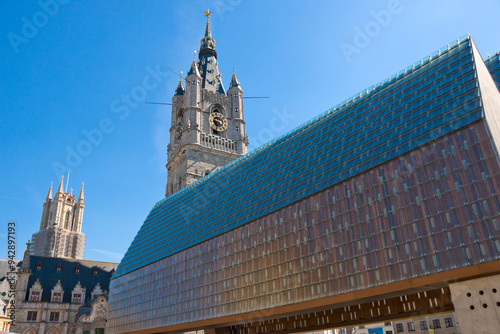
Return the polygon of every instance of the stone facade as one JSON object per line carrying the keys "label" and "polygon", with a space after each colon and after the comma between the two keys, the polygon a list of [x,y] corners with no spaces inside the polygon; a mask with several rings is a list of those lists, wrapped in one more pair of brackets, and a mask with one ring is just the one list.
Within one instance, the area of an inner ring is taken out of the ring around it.
{"label": "stone facade", "polygon": [[11,328],[13,332],[25,334],[104,334],[106,326],[108,290],[110,278],[116,267],[117,263],[59,258],[53,257],[30,256],[28,248],[18,270],[18,279],[16,289],[15,312],[15,321]]}
{"label": "stone facade", "polygon": [[166,189],[166,197],[224,166],[230,162],[247,153],[248,140],[245,131],[245,126],[243,106],[243,91],[234,71],[231,79],[229,91],[225,91],[218,68],[217,55],[215,48],[215,42],[211,35],[210,23],[207,21],[206,31],[201,43],[198,62],[194,58],[186,78],[180,80],[172,100],[172,115],[170,133],[170,143],[167,148],[168,154],[168,162],[166,166],[168,173]]}
{"label": "stone facade", "polygon": [[31,249],[32,255],[69,258],[82,259],[84,250],[85,238],[85,234],[81,233],[84,207],[85,209],[83,183],[77,202],[72,192],[63,192],[63,180],[62,176],[59,186],[54,198],[52,198],[52,182],[51,184],[43,208],[39,231],[33,235],[32,240],[33,244]]}

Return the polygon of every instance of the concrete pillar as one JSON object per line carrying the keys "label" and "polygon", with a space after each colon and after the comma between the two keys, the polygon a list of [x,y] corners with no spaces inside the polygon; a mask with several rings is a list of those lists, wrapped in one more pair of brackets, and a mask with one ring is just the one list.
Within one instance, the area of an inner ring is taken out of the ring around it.
{"label": "concrete pillar", "polygon": [[500,275],[492,276],[469,280],[457,283],[450,284],[451,297],[459,325],[462,333],[497,333],[500,326]]}

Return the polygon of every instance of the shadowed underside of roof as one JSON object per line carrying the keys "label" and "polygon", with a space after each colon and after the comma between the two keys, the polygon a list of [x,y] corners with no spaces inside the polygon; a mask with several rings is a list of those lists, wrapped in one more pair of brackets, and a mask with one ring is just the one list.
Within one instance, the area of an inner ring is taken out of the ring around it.
{"label": "shadowed underside of roof", "polygon": [[475,60],[481,59],[473,53],[472,40],[467,36],[439,50],[390,78],[344,102],[287,134],[261,147],[212,174],[156,204],[153,208],[130,246],[113,278],[120,276],[242,225],[340,182],[483,118],[483,113],[475,68]]}

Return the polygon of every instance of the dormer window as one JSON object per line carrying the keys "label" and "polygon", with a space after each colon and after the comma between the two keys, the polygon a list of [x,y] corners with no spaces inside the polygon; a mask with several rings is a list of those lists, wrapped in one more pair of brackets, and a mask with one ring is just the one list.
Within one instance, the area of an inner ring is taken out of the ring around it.
{"label": "dormer window", "polygon": [[30,297],[30,301],[40,301],[40,291],[32,291]]}
{"label": "dormer window", "polygon": [[54,302],[62,302],[64,291],[60,280],[58,280],[58,281],[54,287],[51,292],[51,301]]}
{"label": "dormer window", "polygon": [[99,282],[98,281],[92,292],[91,293],[91,299],[94,299],[94,297],[99,295],[103,295],[104,293],[101,287]]}
{"label": "dormer window", "polygon": [[82,299],[82,294],[78,293],[74,293],[73,296],[73,301],[71,302],[76,303],[81,303]]}
{"label": "dormer window", "polygon": [[54,292],[52,298],[52,302],[61,302],[62,300],[62,293],[60,292]]}
{"label": "dormer window", "polygon": [[78,264],[75,270],[75,273],[78,274],[80,273],[80,268]]}
{"label": "dormer window", "polygon": [[80,282],[79,281],[73,289],[71,296],[71,302],[79,304],[84,302],[85,298],[86,290],[85,288],[81,286]]}
{"label": "dormer window", "polygon": [[35,281],[30,289],[29,296],[29,300],[32,301],[41,301],[41,298],[43,290],[40,281],[38,277],[36,281]]}
{"label": "dormer window", "polygon": [[61,266],[59,263],[56,269],[57,272],[60,272],[61,270]]}
{"label": "dormer window", "polygon": [[41,270],[41,262],[38,262],[37,267],[36,265],[36,270],[39,270],[37,271]]}

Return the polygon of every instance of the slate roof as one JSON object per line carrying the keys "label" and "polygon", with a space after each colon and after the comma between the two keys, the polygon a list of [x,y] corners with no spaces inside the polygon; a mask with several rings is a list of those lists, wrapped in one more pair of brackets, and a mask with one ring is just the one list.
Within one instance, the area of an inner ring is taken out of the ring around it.
{"label": "slate roof", "polygon": [[[91,293],[97,284],[99,283],[103,291],[109,291],[109,286],[111,275],[111,271],[117,267],[118,263],[62,258],[58,258],[37,256],[30,255],[30,268],[32,273],[29,278],[28,285],[28,292],[25,299],[29,300],[29,290],[37,279],[39,279],[43,289],[41,300],[43,302],[48,302],[51,298],[51,291],[60,279],[64,292],[62,303],[71,303],[71,293],[79,281],[81,286],[86,288],[85,303],[91,299]],[[57,266],[61,264],[61,271],[57,272]],[[36,269],[39,262],[41,265],[41,270]],[[97,268],[97,275],[94,275],[94,268]],[[79,266],[79,273],[76,273],[77,266]],[[22,266],[22,260],[17,266]]]}
{"label": "slate roof", "polygon": [[483,118],[485,113],[482,107],[475,62],[483,60],[475,54],[472,41],[468,35],[426,57],[382,82],[354,96],[290,132],[253,151],[154,205],[121,262],[113,279],[200,243],[293,203],[454,131]]}

